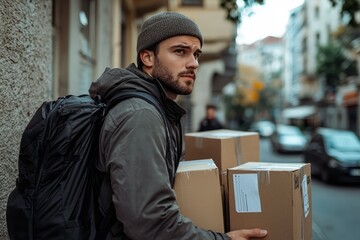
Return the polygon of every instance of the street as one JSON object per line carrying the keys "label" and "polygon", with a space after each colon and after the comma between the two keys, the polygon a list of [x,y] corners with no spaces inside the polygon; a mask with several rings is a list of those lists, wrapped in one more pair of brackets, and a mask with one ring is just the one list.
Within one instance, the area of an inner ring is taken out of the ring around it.
{"label": "street", "polygon": [[[345,240],[353,240],[360,239],[360,184],[344,184],[328,185],[313,177],[312,180],[312,213],[313,223],[312,230],[313,233],[312,240],[336,240],[340,239]],[[260,157],[262,162],[286,162],[291,163],[302,162],[302,154],[280,154],[273,152],[270,143],[268,139],[261,139],[260,148],[261,153]]]}

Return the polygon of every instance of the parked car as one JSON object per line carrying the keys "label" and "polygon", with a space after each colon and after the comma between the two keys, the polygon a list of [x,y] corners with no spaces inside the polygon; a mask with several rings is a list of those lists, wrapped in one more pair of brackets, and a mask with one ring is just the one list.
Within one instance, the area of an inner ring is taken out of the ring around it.
{"label": "parked car", "polygon": [[275,129],[273,133],[270,137],[271,147],[272,145],[273,150],[277,152],[300,153],[304,150],[307,142],[307,138],[306,137],[300,129],[299,127],[291,125],[278,124]]}
{"label": "parked car", "polygon": [[322,180],[326,182],[349,181],[355,181],[360,182],[360,141],[358,137],[354,132],[347,130],[339,130],[327,128],[318,128],[304,151],[304,161],[307,163],[311,163],[312,169],[312,173],[321,177]]}
{"label": "parked car", "polygon": [[266,120],[262,120],[252,123],[249,129],[249,131],[258,132],[260,137],[267,137],[271,136],[274,131],[275,127],[275,125],[273,122]]}

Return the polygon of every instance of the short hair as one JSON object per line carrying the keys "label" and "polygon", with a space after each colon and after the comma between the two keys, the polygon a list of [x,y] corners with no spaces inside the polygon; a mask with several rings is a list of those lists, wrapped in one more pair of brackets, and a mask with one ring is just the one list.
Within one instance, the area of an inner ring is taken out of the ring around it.
{"label": "short hair", "polygon": [[206,107],[206,109],[212,109],[217,110],[217,106],[213,104],[207,104]]}

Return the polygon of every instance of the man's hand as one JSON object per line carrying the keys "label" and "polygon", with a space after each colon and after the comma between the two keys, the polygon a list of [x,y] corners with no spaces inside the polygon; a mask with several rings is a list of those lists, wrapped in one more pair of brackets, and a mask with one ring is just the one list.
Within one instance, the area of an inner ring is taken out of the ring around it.
{"label": "man's hand", "polygon": [[254,229],[245,229],[233,231],[226,233],[231,239],[232,240],[250,240],[250,238],[262,238],[266,236],[267,235],[267,231],[262,229],[256,228]]}

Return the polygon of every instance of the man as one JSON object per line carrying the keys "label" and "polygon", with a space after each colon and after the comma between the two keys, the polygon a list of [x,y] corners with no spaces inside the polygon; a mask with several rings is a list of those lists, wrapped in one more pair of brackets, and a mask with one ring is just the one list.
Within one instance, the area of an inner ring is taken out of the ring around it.
{"label": "man", "polygon": [[216,115],[217,113],[217,108],[216,106],[212,104],[208,104],[206,107],[206,115],[204,119],[200,122],[199,129],[198,131],[207,131],[212,130],[223,129],[224,127],[222,123],[218,120]]}
{"label": "man", "polygon": [[[132,64],[125,69],[106,69],[102,76],[90,88],[90,95],[99,95],[105,100],[110,99],[117,92],[124,89],[143,91],[150,93],[159,101],[166,115],[170,128],[171,141],[167,141],[167,131],[161,114],[153,105],[139,98],[133,98],[123,101],[110,110],[105,120],[101,131],[100,142],[100,169],[110,175],[109,179],[112,192],[111,198],[115,208],[117,221],[106,239],[153,239],[166,240],[183,239],[247,239],[251,237],[262,237],[267,233],[259,229],[241,230],[228,233],[217,233],[196,227],[191,221],[180,214],[173,189],[175,175],[182,153],[182,132],[180,120],[185,112],[175,101],[178,95],[187,95],[191,93],[196,79],[196,72],[199,66],[198,60],[203,42],[201,33],[197,25],[188,18],[178,13],[165,12],[156,15],[145,21],[140,30],[137,43],[138,65]],[[99,202],[103,211],[109,207],[107,202]]]}

